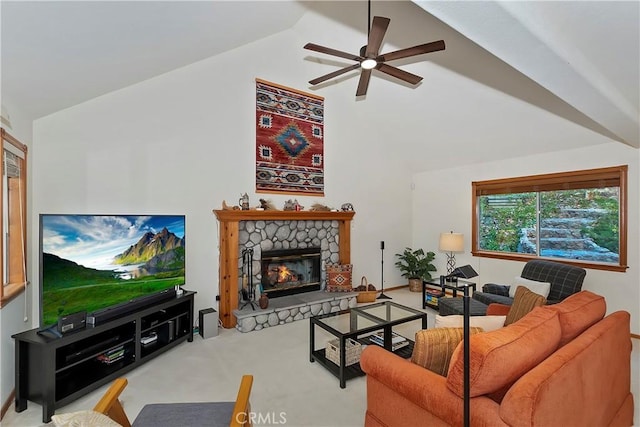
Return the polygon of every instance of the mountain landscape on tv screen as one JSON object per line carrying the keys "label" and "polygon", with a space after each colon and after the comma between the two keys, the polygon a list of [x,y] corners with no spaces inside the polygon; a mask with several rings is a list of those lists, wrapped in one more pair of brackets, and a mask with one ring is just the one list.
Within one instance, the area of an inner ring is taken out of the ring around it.
{"label": "mountain landscape on tv screen", "polygon": [[129,277],[136,278],[155,274],[175,272],[184,276],[185,254],[184,248],[185,244],[184,238],[179,238],[165,228],[160,232],[156,234],[149,232],[145,233],[136,244],[131,246],[114,258],[113,264],[120,265],[138,265],[126,274],[118,270],[102,270],[85,267],[75,262],[61,258],[55,255],[47,253],[43,253],[43,278],[49,288],[63,288],[74,287],[99,283],[112,283],[119,281],[126,281]]}
{"label": "mountain landscape on tv screen", "polygon": [[51,324],[57,322],[58,316],[81,311],[92,312],[102,308],[132,300],[142,296],[184,284],[185,270],[185,238],[178,236],[164,227],[158,232],[138,230],[144,233],[135,243],[121,248],[112,259],[107,268],[91,268],[52,253],[42,252],[43,305],[43,324]]}
{"label": "mountain landscape on tv screen", "polygon": [[[114,264],[119,264],[126,265],[148,263],[150,268],[152,264],[161,270],[166,264],[167,268],[180,256],[174,251],[178,248],[184,248],[184,238],[180,239],[165,227],[162,231],[156,234],[149,232],[145,233],[139,241],[114,258]],[[183,264],[185,259],[182,259]]]}

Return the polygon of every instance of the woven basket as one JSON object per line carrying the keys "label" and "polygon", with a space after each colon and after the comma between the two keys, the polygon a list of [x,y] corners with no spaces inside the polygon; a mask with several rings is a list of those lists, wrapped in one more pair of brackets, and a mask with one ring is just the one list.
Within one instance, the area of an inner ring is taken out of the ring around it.
{"label": "woven basket", "polygon": [[[349,366],[359,362],[362,350],[362,345],[353,339],[347,338],[346,343],[345,366]],[[335,339],[328,342],[327,341],[325,353],[327,359],[339,366],[340,364],[340,339]]]}
{"label": "woven basket", "polygon": [[[357,291],[359,292],[356,298],[357,302],[360,303],[374,302],[376,300],[377,290],[373,291]],[[362,276],[361,281],[361,285],[368,287],[368,282],[365,276]]]}

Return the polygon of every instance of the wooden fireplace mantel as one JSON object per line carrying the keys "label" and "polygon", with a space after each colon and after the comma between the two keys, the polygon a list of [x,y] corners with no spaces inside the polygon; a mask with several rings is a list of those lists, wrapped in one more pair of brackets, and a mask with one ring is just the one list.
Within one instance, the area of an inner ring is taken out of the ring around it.
{"label": "wooden fireplace mantel", "polygon": [[238,288],[239,278],[238,273],[239,251],[239,222],[244,221],[270,221],[321,220],[338,221],[339,227],[339,263],[344,264],[350,263],[350,224],[355,212],[301,211],[290,211],[268,210],[263,211],[253,210],[213,210],[220,223],[219,244],[219,316],[225,328],[235,327],[236,321],[232,311],[238,307]]}

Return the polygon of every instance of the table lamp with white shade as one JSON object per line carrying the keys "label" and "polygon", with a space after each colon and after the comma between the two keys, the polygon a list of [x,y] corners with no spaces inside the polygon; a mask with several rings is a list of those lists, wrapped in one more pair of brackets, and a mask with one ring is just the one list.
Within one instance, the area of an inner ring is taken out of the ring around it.
{"label": "table lamp with white shade", "polygon": [[464,248],[464,242],[462,233],[455,233],[452,231],[448,233],[441,233],[439,241],[439,250],[445,252],[447,256],[447,275],[451,274],[455,268],[455,252],[463,252]]}

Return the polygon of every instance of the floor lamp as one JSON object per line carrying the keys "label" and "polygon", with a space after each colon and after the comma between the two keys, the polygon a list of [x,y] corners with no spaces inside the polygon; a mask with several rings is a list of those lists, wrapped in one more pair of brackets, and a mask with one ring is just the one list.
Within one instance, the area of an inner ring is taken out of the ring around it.
{"label": "floor lamp", "polygon": [[[469,288],[471,284],[466,281],[460,285],[463,289],[463,364],[464,368],[463,373],[463,416],[464,418],[463,423],[464,427],[470,427],[470,299],[471,297]],[[478,273],[469,265],[465,265],[454,270],[450,275],[467,279],[477,277]],[[441,276],[441,285],[445,279],[445,276]]]}
{"label": "floor lamp", "polygon": [[452,231],[448,233],[441,233],[439,241],[439,250],[445,252],[447,256],[447,276],[449,277],[455,269],[455,252],[463,252],[464,248],[464,244],[463,235],[460,233],[455,233]]}
{"label": "floor lamp", "polygon": [[464,373],[463,378],[464,392],[463,396],[464,406],[463,410],[464,418],[464,427],[470,427],[470,346],[470,306],[469,283],[464,283],[463,286],[464,290],[463,303],[463,337],[464,341],[463,348]]}

